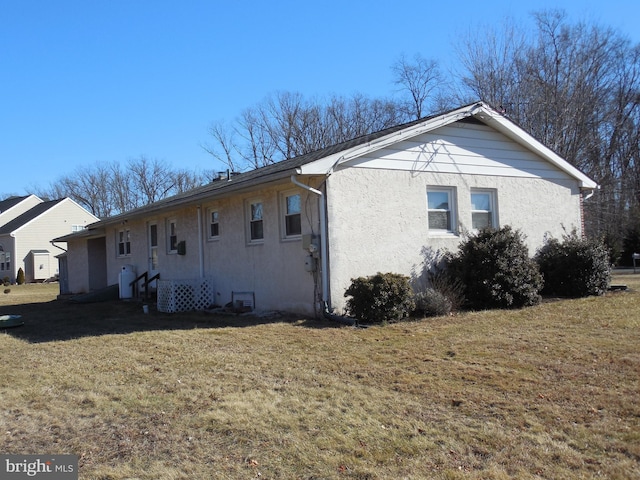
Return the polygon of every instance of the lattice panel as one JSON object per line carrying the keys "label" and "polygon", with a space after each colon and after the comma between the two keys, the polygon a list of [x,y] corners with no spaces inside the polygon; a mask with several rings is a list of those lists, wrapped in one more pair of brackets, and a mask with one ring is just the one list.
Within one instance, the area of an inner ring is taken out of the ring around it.
{"label": "lattice panel", "polygon": [[213,280],[209,278],[204,279],[186,280],[158,280],[157,299],[157,305],[158,311],[168,313],[196,310],[204,310],[210,307],[214,302],[214,295]]}

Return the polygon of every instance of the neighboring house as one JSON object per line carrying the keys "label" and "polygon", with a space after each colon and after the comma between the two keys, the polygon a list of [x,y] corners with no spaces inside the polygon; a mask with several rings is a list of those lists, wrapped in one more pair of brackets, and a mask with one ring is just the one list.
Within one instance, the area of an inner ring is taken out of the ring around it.
{"label": "neighboring house", "polygon": [[422,263],[424,248],[456,250],[465,233],[489,224],[496,227],[510,225],[523,231],[532,255],[548,235],[558,237],[572,228],[582,233],[582,201],[597,188],[597,184],[485,103],[478,103],[381,131],[296,158],[217,181],[194,190],[95,223],[82,233],[61,238],[68,242],[68,280],[70,292],[85,292],[118,283],[128,296],[129,281],[146,273],[148,278],[159,273],[158,306],[163,312],[216,305],[253,306],[258,310],[277,310],[319,315],[325,308],[341,312],[345,304],[344,292],[355,277],[384,272],[409,274]]}
{"label": "neighboring house", "polygon": [[45,280],[54,277],[58,274],[58,260],[55,255],[63,253],[66,247],[66,243],[52,244],[54,238],[84,229],[89,224],[95,222],[99,219],[68,198],[51,201],[44,201],[33,195],[25,197],[14,197],[0,202],[0,241],[0,279],[7,277],[13,283],[16,279],[18,269],[22,268],[25,274],[25,281],[29,282]]}
{"label": "neighboring house", "polygon": [[26,196],[14,196],[0,201],[0,227],[42,202],[40,198],[34,195],[30,195]]}

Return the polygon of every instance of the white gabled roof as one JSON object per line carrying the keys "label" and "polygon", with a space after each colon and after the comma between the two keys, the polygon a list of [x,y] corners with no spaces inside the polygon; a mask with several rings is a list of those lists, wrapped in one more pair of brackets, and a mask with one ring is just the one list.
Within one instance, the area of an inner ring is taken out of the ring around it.
{"label": "white gabled roof", "polygon": [[365,144],[361,144],[325,157],[302,165],[297,168],[297,173],[313,175],[319,174],[328,175],[338,166],[346,162],[397,143],[450,124],[465,118],[472,117],[501,133],[546,160],[578,181],[582,189],[592,190],[599,187],[595,182],[503,115],[494,110],[482,101],[475,104],[463,107],[413,123],[405,128],[375,139]]}

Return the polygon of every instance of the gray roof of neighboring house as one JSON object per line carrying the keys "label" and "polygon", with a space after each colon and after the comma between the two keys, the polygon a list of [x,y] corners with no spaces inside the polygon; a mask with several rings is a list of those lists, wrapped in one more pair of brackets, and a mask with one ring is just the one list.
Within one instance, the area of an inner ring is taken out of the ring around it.
{"label": "gray roof of neighboring house", "polygon": [[27,198],[29,197],[27,196],[14,196],[0,201],[0,213],[1,213],[13,207],[21,202]]}
{"label": "gray roof of neighboring house", "polygon": [[59,199],[41,203],[35,206],[26,212],[5,224],[0,227],[0,235],[10,234],[27,223],[36,218],[65,199]]}

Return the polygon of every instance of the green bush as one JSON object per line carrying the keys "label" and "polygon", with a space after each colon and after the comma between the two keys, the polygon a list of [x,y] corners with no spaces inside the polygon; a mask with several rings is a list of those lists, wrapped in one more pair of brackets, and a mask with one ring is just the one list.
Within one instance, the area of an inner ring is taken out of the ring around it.
{"label": "green bush", "polygon": [[535,262],[529,257],[527,248],[520,232],[506,226],[500,229],[485,228],[461,243],[458,252],[449,255],[447,263],[447,274],[462,283],[467,307],[474,309],[499,308],[516,308],[534,305],[541,301],[540,292],[542,285],[542,277]]}
{"label": "green bush", "polygon": [[18,273],[17,271],[16,283],[19,285],[21,285],[25,283],[25,276],[24,272],[22,268],[19,268]]}
{"label": "green bush", "polygon": [[377,273],[376,275],[351,279],[351,284],[344,294],[345,297],[352,297],[347,300],[347,312],[354,317],[364,323],[378,323],[396,321],[408,315],[413,310],[412,291],[409,281],[409,277],[400,274],[388,273]]}
{"label": "green bush", "polygon": [[571,235],[564,235],[562,242],[557,239],[550,239],[537,253],[535,259],[544,278],[543,294],[565,297],[583,297],[593,295],[601,295],[605,293],[609,285],[611,272],[609,253],[605,245],[601,242],[592,241],[578,237],[574,231]]}

